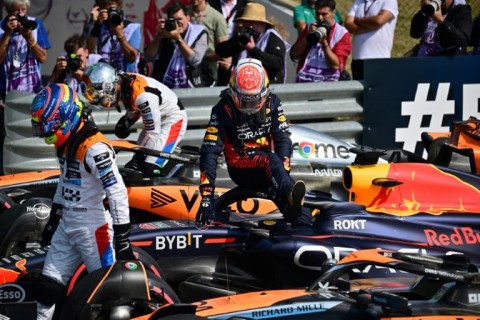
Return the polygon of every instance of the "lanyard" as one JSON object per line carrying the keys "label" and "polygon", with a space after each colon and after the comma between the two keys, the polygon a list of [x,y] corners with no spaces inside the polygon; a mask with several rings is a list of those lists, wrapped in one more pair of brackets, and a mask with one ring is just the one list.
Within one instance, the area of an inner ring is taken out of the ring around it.
{"label": "lanyard", "polygon": [[365,0],[364,5],[364,16],[368,16],[367,15],[370,9],[375,2],[377,0],[373,0],[369,6],[367,8],[367,4],[368,0]]}
{"label": "lanyard", "polygon": [[226,19],[227,22],[229,22],[236,10],[236,1],[232,1],[232,3],[231,4],[223,0],[221,2],[221,3],[223,14]]}

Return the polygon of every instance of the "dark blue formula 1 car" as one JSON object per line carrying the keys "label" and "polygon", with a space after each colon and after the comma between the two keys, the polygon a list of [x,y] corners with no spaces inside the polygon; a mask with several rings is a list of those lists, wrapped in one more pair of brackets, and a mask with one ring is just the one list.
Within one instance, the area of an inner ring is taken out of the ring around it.
{"label": "dark blue formula 1 car", "polygon": [[[154,178],[143,178],[141,172],[120,168],[128,189],[131,222],[138,223],[170,219],[193,219],[200,203],[201,198],[198,189],[200,173],[198,167],[198,149],[185,147],[172,154],[160,152],[140,147],[127,141],[111,141],[120,159],[125,155],[131,157],[134,152],[159,156],[169,159],[168,165],[162,171],[162,176]],[[0,176],[0,256],[18,253],[28,248],[38,247],[42,230],[47,220],[53,195],[58,181],[58,170],[43,170]],[[355,154],[350,152],[351,144],[322,133],[300,126],[292,126],[292,138],[294,146],[291,175],[296,179],[304,179],[308,188],[332,193],[336,199],[347,199],[341,180],[342,169],[353,162]],[[273,212],[276,208],[272,202],[258,198],[246,198],[232,204],[232,209],[239,213],[262,214]],[[222,194],[235,186],[229,177],[225,164],[221,162],[218,167],[217,187],[215,192]],[[18,204],[23,206],[7,210]]]}
{"label": "dark blue formula 1 car", "polygon": [[[475,264],[479,264],[480,214],[480,177],[470,174],[425,163],[393,163],[385,164],[348,166],[344,171],[343,182],[351,197],[351,202],[337,201],[322,192],[307,192],[304,205],[311,210],[311,223],[294,225],[285,222],[279,213],[264,215],[242,214],[228,210],[229,204],[244,198],[266,196],[261,191],[235,188],[221,196],[217,202],[216,224],[206,228],[197,226],[192,220],[166,220],[134,224],[131,236],[132,243],[144,253],[139,256],[152,256],[154,261],[145,261],[146,265],[164,278],[185,302],[223,295],[257,290],[305,287],[315,279],[324,261],[332,258],[337,260],[354,251],[361,249],[380,248],[408,253],[421,253],[435,255],[466,255]],[[46,248],[38,248],[1,259],[0,276],[6,282],[16,280],[21,273],[41,269]],[[366,275],[374,275],[375,270],[365,270]]]}

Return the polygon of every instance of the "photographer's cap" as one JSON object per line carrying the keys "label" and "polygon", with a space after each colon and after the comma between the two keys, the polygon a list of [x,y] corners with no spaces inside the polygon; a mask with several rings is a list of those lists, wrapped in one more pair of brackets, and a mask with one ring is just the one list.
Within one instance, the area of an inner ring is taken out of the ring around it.
{"label": "photographer's cap", "polygon": [[235,22],[242,21],[251,21],[262,22],[269,25],[269,26],[273,27],[273,23],[266,19],[266,11],[265,7],[261,4],[253,2],[248,2],[245,7],[243,12],[242,15],[234,19]]}

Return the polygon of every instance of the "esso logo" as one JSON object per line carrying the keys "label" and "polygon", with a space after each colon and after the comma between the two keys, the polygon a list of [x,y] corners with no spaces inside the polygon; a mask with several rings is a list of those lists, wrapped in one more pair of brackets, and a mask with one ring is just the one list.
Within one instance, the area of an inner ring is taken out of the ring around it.
{"label": "esso logo", "polygon": [[12,284],[5,284],[0,286],[0,303],[15,302],[20,302],[24,301],[26,296],[25,291],[22,287],[16,284],[10,283]]}

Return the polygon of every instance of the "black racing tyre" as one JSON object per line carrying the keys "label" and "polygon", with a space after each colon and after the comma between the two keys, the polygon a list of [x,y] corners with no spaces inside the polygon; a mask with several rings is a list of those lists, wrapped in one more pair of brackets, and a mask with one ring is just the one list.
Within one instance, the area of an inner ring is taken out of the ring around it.
{"label": "black racing tyre", "polygon": [[165,277],[163,271],[160,266],[154,258],[144,250],[139,247],[133,246],[132,247],[134,253],[138,260],[142,261],[143,264],[158,277],[164,279],[165,281]]}
{"label": "black racing tyre", "polygon": [[[60,320],[101,319],[110,319],[109,315],[114,307],[125,306],[130,310],[132,317],[149,314],[154,310],[153,306],[176,303],[180,303],[180,300],[174,291],[163,279],[159,278],[146,268],[147,281],[151,300],[147,300],[139,296],[129,293],[134,292],[138,289],[141,291],[145,289],[145,278],[140,278],[133,280],[127,277],[123,278],[109,268],[102,268],[84,276],[77,283],[66,299],[60,312]],[[125,261],[119,261],[118,264],[123,264]]]}
{"label": "black racing tyre", "polygon": [[[150,255],[144,250],[136,246],[132,246],[133,251],[137,259],[143,263],[145,267],[151,271],[155,275],[160,278],[165,279],[164,273],[159,265],[154,258]],[[68,286],[70,288],[76,286],[77,282],[88,274],[84,264],[79,266],[72,277]]]}

